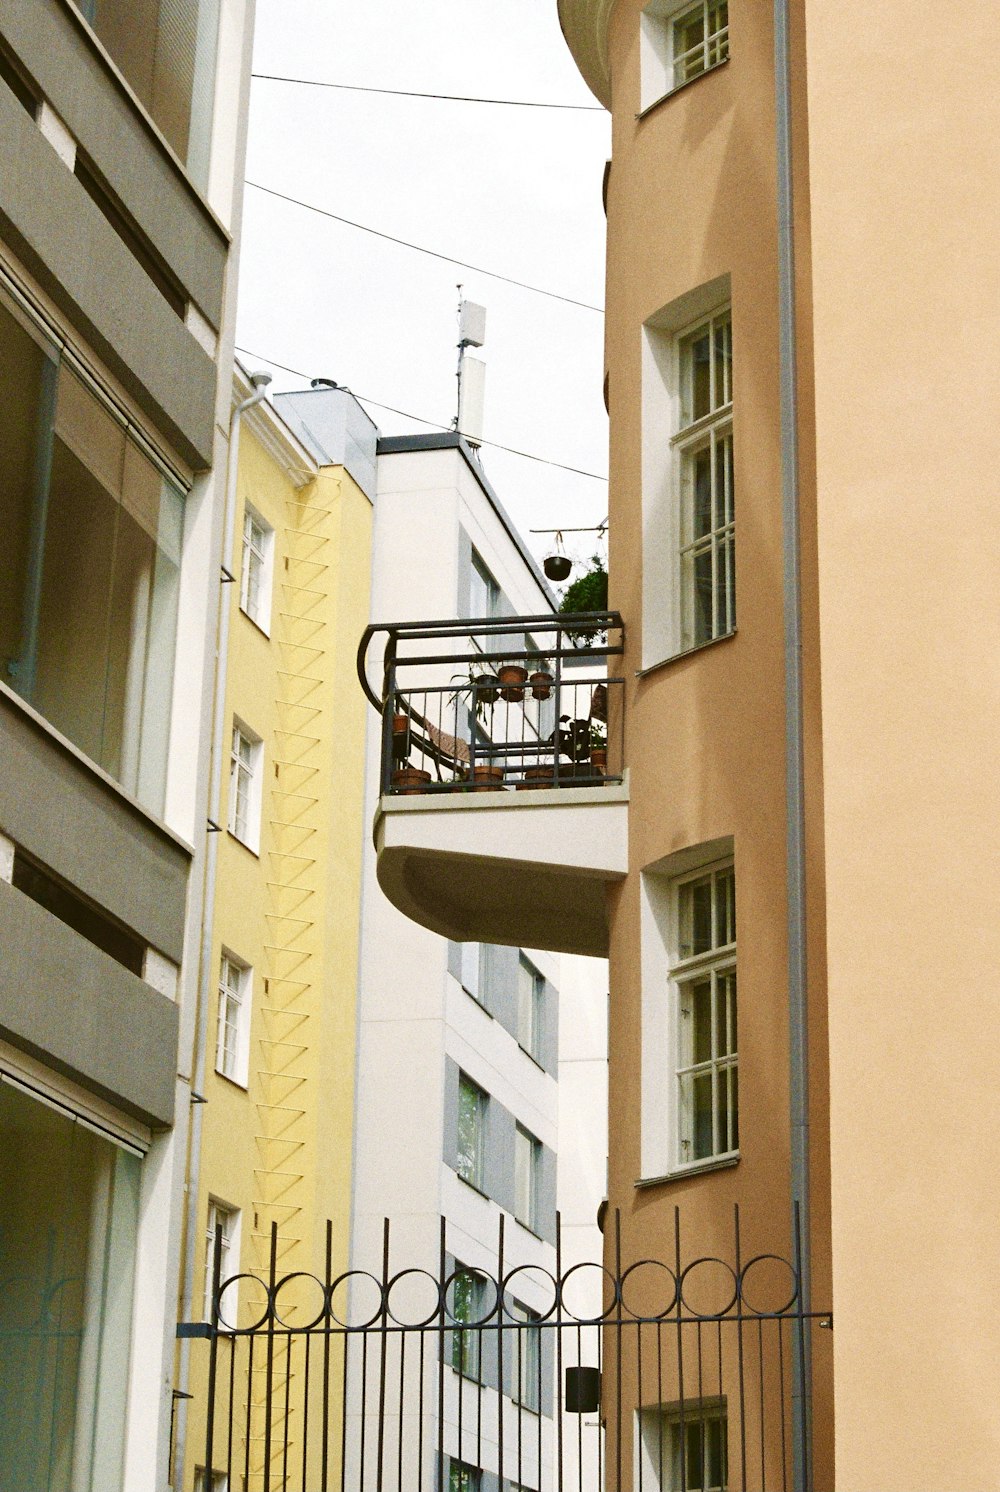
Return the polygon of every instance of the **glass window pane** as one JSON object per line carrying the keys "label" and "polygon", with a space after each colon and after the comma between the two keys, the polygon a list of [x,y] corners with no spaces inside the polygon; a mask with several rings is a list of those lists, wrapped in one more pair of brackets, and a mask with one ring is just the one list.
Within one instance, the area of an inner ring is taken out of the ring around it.
{"label": "glass window pane", "polygon": [[692,1040],[692,1062],[696,1064],[711,1060],[713,1053],[711,1028],[712,1014],[711,981],[706,979],[690,985]]}
{"label": "glass window pane", "polygon": [[712,1073],[697,1074],[691,1081],[692,1097],[692,1121],[693,1159],[705,1159],[714,1153],[713,1138],[712,1089]]}
{"label": "glass window pane", "polygon": [[696,334],[687,345],[684,354],[687,365],[687,377],[688,393],[686,413],[686,423],[692,423],[711,412],[711,392],[710,339],[707,327],[704,332]]}
{"label": "glass window pane", "polygon": [[457,1170],[459,1175],[477,1187],[482,1186],[482,1137],[483,1095],[478,1088],[463,1076],[459,1084],[458,1140]]}

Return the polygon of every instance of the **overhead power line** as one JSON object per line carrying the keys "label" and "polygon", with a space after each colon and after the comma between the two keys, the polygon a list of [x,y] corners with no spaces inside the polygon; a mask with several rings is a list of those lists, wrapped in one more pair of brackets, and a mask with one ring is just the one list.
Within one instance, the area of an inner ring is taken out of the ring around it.
{"label": "overhead power line", "polygon": [[606,112],[603,106],[467,96],[353,85],[338,82],[256,73],[251,73],[254,80],[271,81],[302,86],[393,96],[417,98],[431,100],[529,108],[563,110],[585,112]]}
{"label": "overhead power line", "polygon": [[358,230],[445,262],[565,303],[603,314],[603,308],[500,274],[402,239],[354,221],[313,204],[290,196],[247,179],[246,185],[279,199]]}
{"label": "overhead power line", "polygon": [[[543,464],[606,483],[608,478],[595,473],[488,440],[480,440],[479,444]],[[370,404],[376,408],[401,416],[440,431],[450,431],[452,427],[436,422],[367,397],[349,389],[344,389],[362,404]],[[256,360],[311,382],[312,375],[242,347],[235,350],[245,357]]]}

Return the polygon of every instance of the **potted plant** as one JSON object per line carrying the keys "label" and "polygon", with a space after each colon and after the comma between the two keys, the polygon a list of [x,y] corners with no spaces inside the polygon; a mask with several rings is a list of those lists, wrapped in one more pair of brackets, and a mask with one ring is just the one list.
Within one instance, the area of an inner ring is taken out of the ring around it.
{"label": "potted plant", "polygon": [[595,772],[604,775],[607,767],[607,727],[603,722],[591,719],[589,726],[590,763]]}
{"label": "potted plant", "polygon": [[426,791],[431,782],[431,773],[427,770],[410,766],[404,766],[395,769],[392,773],[391,782],[394,793],[401,795],[410,795]]}
{"label": "potted plant", "polygon": [[524,686],[528,678],[528,670],[521,664],[504,663],[499,666],[498,675],[501,686],[501,695],[507,702],[521,702],[524,697]]}
{"label": "potted plant", "polygon": [[467,693],[470,697],[478,720],[485,721],[488,711],[497,700],[500,689],[500,679],[489,665],[470,664],[466,675],[456,674],[452,676],[452,682],[459,681],[459,687],[451,694],[449,702],[457,706],[462,695]]}
{"label": "potted plant", "polygon": [[[586,572],[575,579],[567,588],[559,607],[560,614],[564,615],[585,612],[606,612],[608,608],[608,576],[603,560],[599,555],[594,555]],[[583,647],[597,642],[599,646],[606,642],[607,633],[604,629],[595,626],[567,629],[567,635],[575,646]]]}
{"label": "potted plant", "polygon": [[553,680],[550,661],[544,657],[537,661],[535,669],[529,675],[528,681],[531,686],[532,697],[538,700],[545,700],[550,697]]}

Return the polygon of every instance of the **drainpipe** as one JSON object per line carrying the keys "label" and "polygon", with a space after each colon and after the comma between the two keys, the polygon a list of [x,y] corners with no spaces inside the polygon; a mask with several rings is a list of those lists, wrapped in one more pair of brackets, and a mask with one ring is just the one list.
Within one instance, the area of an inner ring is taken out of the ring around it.
{"label": "drainpipe", "polygon": [[[212,954],[217,859],[221,802],[221,790],[224,755],[228,641],[231,609],[225,573],[220,578],[217,620],[210,776],[202,905],[203,913],[199,968],[188,1175],[184,1273],[180,1306],[180,1321],[191,1321],[194,1291],[194,1254],[197,1239],[203,1097],[205,1075],[208,1013],[214,981]],[[223,525],[223,557],[228,556],[235,514],[240,424],[243,414],[263,401],[273,375],[259,371],[250,375],[254,392],[234,408],[230,420]],[[178,1400],[175,1466],[183,1476],[186,1445],[188,1399]],[[180,1344],[179,1389],[184,1394],[189,1388],[191,1340],[184,1337]]]}
{"label": "drainpipe", "polygon": [[[784,651],[785,656],[787,925],[788,964],[791,1190],[794,1249],[800,1268],[800,1309],[804,1313],[811,1309],[810,1259],[809,1129],[805,826],[804,798],[801,600],[797,419],[798,414],[794,255],[789,0],[774,0],[780,407],[782,494]],[[796,1372],[793,1368],[793,1484],[796,1492],[812,1492],[810,1328],[805,1316],[797,1323]]]}

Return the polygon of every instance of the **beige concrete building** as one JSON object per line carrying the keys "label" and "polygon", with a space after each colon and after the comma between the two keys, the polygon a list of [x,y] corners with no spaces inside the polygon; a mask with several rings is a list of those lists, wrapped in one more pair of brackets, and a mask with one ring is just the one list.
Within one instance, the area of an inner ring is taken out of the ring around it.
{"label": "beige concrete building", "polygon": [[[611,964],[610,1157],[605,1263],[617,1287],[602,1371],[608,1487],[894,1489],[1000,1485],[997,1418],[987,1395],[1000,1340],[992,1289],[997,1230],[984,1190],[995,1127],[996,860],[985,831],[998,793],[988,745],[997,692],[990,500],[998,377],[991,353],[999,267],[995,215],[982,204],[996,164],[989,59],[1000,47],[1000,18],[986,18],[968,75],[946,68],[929,6],[875,13],[849,4],[560,0],[562,27],[583,76],[614,117],[608,178],[607,394],[611,421],[611,603],[620,617],[623,652],[608,661],[608,777],[534,785],[508,749],[494,790],[479,797],[385,797],[377,822],[381,883],[407,912],[453,937],[512,941],[529,921],[533,945],[609,952]],[[950,1000],[942,1006],[941,937],[948,930]]]}

